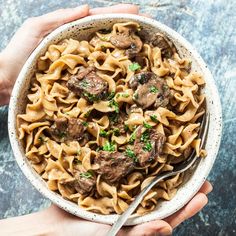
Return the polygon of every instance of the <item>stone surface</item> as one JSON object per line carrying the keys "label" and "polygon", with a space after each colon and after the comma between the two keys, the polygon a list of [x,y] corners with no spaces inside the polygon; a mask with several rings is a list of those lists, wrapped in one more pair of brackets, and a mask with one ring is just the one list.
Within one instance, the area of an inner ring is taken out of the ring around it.
{"label": "stone surface", "polygon": [[[208,65],[213,74],[220,93],[223,111],[224,126],[223,131],[223,136],[219,153],[213,169],[208,179],[213,183],[214,190],[209,196],[209,202],[202,212],[185,222],[175,230],[174,235],[236,235],[236,166],[235,162],[236,150],[236,95],[235,91],[236,87],[236,8],[235,1],[213,0],[206,1],[186,0],[179,1],[153,0],[146,1],[136,0],[123,1],[123,2],[130,3],[134,2],[140,5],[142,12],[149,14],[154,18],[174,29],[181,34],[195,46]],[[15,161],[12,153],[8,137],[7,128],[7,106],[0,108],[0,218],[5,218],[24,214],[36,211],[47,206],[51,203],[35,190],[22,174]],[[119,1],[111,0],[82,1],[76,0],[67,1],[27,0],[0,0],[0,15],[1,19],[0,30],[1,37],[0,46],[0,50],[3,49],[16,30],[27,17],[39,15],[59,8],[76,6],[80,4],[88,3],[94,7],[111,5]]]}

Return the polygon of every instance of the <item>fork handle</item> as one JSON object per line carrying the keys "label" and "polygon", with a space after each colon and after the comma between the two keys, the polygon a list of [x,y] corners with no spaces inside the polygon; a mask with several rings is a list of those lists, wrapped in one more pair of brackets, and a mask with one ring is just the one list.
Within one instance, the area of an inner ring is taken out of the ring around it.
{"label": "fork handle", "polygon": [[148,185],[139,193],[135,199],[130,205],[125,212],[121,215],[119,217],[107,234],[106,236],[115,236],[127,220],[129,216],[133,213],[140,203],[144,197],[157,183],[166,178],[176,174],[175,172],[167,172],[155,177],[150,185]]}

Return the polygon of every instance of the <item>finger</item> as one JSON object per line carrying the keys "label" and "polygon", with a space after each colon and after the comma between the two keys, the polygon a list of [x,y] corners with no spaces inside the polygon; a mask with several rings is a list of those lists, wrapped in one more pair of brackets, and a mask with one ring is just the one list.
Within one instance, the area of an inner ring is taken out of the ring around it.
{"label": "finger", "polygon": [[170,225],[166,222],[162,220],[156,220],[154,221],[153,221],[145,223],[132,227],[123,227],[119,232],[117,235],[118,236],[131,236],[136,235],[134,236],[139,236],[148,235],[146,236],[153,235],[171,235],[172,231],[172,229]]}
{"label": "finger", "polygon": [[108,13],[125,13],[134,14],[138,14],[139,10],[138,6],[130,4],[119,4],[117,5],[116,5],[108,7],[104,7],[94,8],[89,10],[89,15],[105,14]]}
{"label": "finger", "polygon": [[180,210],[171,216],[166,218],[165,221],[171,225],[171,227],[175,228],[176,227],[184,221],[188,219],[197,213],[207,204],[208,200],[205,194],[201,193],[197,193],[193,199],[184,207]]}
{"label": "finger", "polygon": [[74,8],[60,9],[38,17],[35,17],[35,21],[34,23],[39,25],[42,30],[43,28],[43,32],[46,33],[64,24],[84,17],[88,15],[89,13],[89,6],[87,5],[84,5]]}
{"label": "finger", "polygon": [[199,192],[206,194],[210,193],[211,192],[213,188],[210,182],[209,181],[205,181],[201,188],[200,188]]}

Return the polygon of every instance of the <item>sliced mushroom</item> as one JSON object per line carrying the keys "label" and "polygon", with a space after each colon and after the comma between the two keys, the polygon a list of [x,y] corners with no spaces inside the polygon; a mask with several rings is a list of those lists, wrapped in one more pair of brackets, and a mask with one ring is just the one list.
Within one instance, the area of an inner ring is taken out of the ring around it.
{"label": "sliced mushroom", "polygon": [[110,37],[110,42],[116,47],[120,49],[126,49],[126,54],[130,59],[135,57],[142,49],[143,44],[140,38],[135,34],[135,30],[132,28],[125,27],[127,28],[121,32],[119,32],[115,34]]}
{"label": "sliced mushroom", "polygon": [[171,58],[176,51],[177,51],[175,45],[165,36],[163,34],[157,33],[150,39],[150,44],[154,47],[159,47],[161,49],[161,53],[163,57],[167,58]]}
{"label": "sliced mushroom", "polygon": [[144,109],[145,109],[153,105],[156,109],[160,106],[165,107],[168,105],[169,101],[170,94],[170,90],[166,83],[165,79],[160,78],[155,74],[152,72],[140,72],[142,73],[135,74],[130,80],[129,84],[131,88],[135,91],[133,98],[136,104],[140,106]]}

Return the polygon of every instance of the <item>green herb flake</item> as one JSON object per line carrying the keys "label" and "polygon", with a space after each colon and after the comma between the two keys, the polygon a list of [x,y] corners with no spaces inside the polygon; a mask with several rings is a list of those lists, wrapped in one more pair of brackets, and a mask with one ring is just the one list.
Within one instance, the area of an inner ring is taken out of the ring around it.
{"label": "green herb flake", "polygon": [[82,124],[83,126],[87,127],[88,126],[88,122],[83,121]]}
{"label": "green herb flake", "polygon": [[129,128],[128,125],[125,124],[124,127],[125,132],[128,132]]}
{"label": "green herb flake", "polygon": [[117,123],[118,121],[118,114],[116,113],[111,113],[113,114],[109,115],[109,120],[114,123]]}
{"label": "green herb flake", "polygon": [[133,96],[135,100],[138,100],[139,96],[138,97],[138,93],[135,93]]}
{"label": "green herb flake", "polygon": [[158,89],[154,86],[151,86],[150,88],[150,92],[153,93],[158,93]]}
{"label": "green herb flake", "polygon": [[152,121],[157,123],[158,122],[157,117],[155,114],[154,115],[150,115],[150,117]]}
{"label": "green herb flake", "polygon": [[115,94],[115,92],[113,90],[112,92],[107,94],[107,99],[110,100],[114,98]]}
{"label": "green herb flake", "polygon": [[121,97],[128,98],[130,95],[126,93],[125,93],[121,95],[123,96]]}
{"label": "green herb flake", "polygon": [[109,107],[113,107],[114,108],[116,113],[119,113],[119,107],[117,102],[113,99],[111,101],[110,99],[109,106]]}
{"label": "green herb flake", "polygon": [[143,122],[144,127],[148,129],[152,128],[152,126],[145,122]]}
{"label": "green herb flake", "polygon": [[84,80],[83,79],[80,83],[80,84],[83,88],[87,88],[89,85],[88,81]]}
{"label": "green herb flake", "polygon": [[168,90],[169,86],[168,88],[168,85],[164,84],[163,87],[164,92],[165,91]]}
{"label": "green herb flake", "polygon": [[120,134],[120,132],[118,128],[114,128],[116,129],[113,129],[113,133],[115,136],[119,136]]}
{"label": "green herb flake", "polygon": [[61,131],[60,130],[58,134],[59,138],[63,139],[61,138],[64,138],[66,135],[66,133]]}
{"label": "green herb flake", "polygon": [[106,46],[102,45],[101,46],[101,50],[105,52],[107,48]]}
{"label": "green herb flake", "polygon": [[78,154],[76,155],[80,155],[81,154],[81,150],[79,148],[76,153]]}
{"label": "green herb flake", "polygon": [[99,136],[100,135],[102,137],[107,137],[108,133],[104,130],[100,130]]}
{"label": "green herb flake", "polygon": [[132,158],[136,163],[138,161],[136,156],[134,152],[134,151],[129,148],[127,148],[125,153],[128,157]]}
{"label": "green herb flake", "polygon": [[44,143],[45,142],[44,137],[40,136],[38,139],[40,143]]}
{"label": "green herb flake", "polygon": [[99,38],[103,41],[109,41],[107,37],[103,36],[102,36]]}
{"label": "green herb flake", "polygon": [[141,66],[136,62],[134,63],[133,63],[129,65],[129,69],[132,71],[135,71],[141,69]]}
{"label": "green herb flake", "polygon": [[115,145],[114,144],[109,142],[108,140],[103,147],[103,150],[106,151],[112,152],[115,151]]}
{"label": "green herb flake", "polygon": [[99,99],[99,97],[95,95],[85,92],[83,94],[84,98],[85,97],[91,102],[98,101]]}
{"label": "green herb flake", "polygon": [[149,139],[149,132],[147,130],[143,132],[141,136],[141,140],[140,138],[141,142],[147,142]]}
{"label": "green herb flake", "polygon": [[74,163],[79,165],[83,163],[79,160],[77,159],[76,159],[73,160]]}
{"label": "green herb flake", "polygon": [[150,141],[149,141],[147,142],[146,142],[144,147],[143,148],[144,151],[150,152],[152,150],[152,146]]}
{"label": "green herb flake", "polygon": [[88,118],[91,112],[91,110],[89,111],[86,113],[85,113],[84,117],[87,118]]}
{"label": "green herb flake", "polygon": [[134,142],[136,138],[136,132],[134,131],[131,135],[129,141],[130,144],[134,144]]}
{"label": "green herb flake", "polygon": [[92,177],[93,175],[91,171],[87,171],[87,172],[80,173],[80,177],[83,178],[84,178],[88,179]]}

